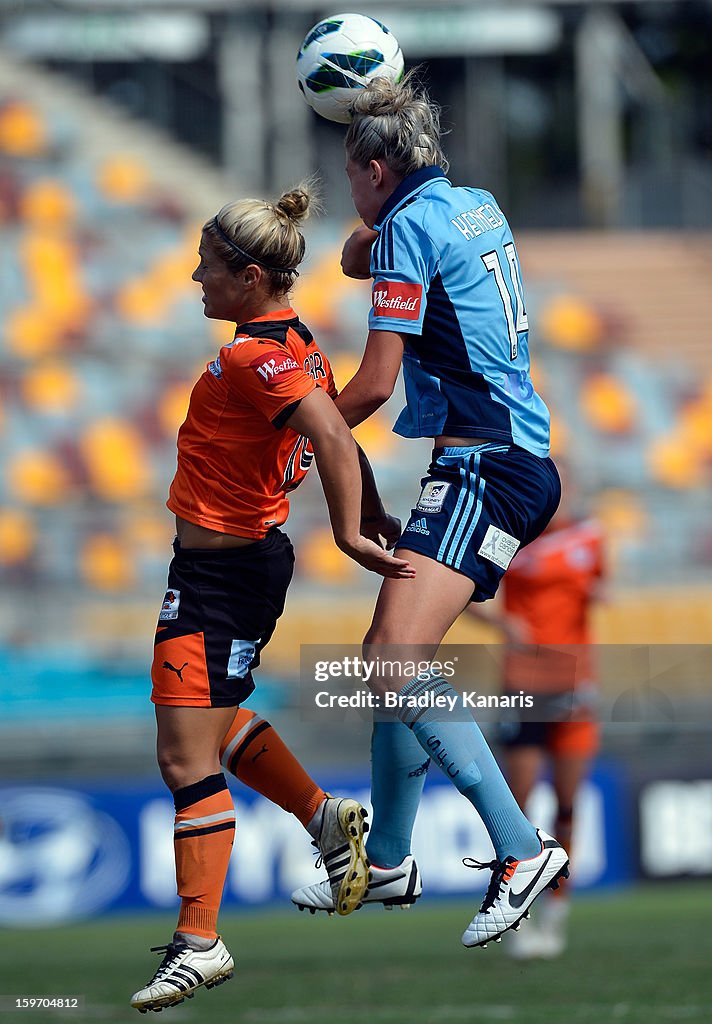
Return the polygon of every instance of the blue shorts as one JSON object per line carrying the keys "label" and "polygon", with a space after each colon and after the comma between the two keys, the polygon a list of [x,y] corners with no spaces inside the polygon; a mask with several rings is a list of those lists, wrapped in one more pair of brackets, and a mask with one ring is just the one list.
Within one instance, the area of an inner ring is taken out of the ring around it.
{"label": "blue shorts", "polygon": [[427,476],[421,480],[421,494],[396,547],[420,553],[458,571],[471,579],[476,588],[471,601],[480,602],[494,597],[500,581],[516,552],[535,539],[545,528],[557,509],[561,495],[561,485],[555,465],[550,458],[541,458],[515,445],[489,442],[467,447],[435,448]]}

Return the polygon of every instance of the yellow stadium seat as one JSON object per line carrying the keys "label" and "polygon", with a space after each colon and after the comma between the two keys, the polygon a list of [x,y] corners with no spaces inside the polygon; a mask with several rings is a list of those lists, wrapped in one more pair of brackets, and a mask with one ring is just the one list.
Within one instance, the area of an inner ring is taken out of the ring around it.
{"label": "yellow stadium seat", "polygon": [[0,565],[8,567],[23,564],[33,552],[36,544],[36,527],[24,509],[0,508]]}
{"label": "yellow stadium seat", "polygon": [[70,490],[69,475],[59,459],[50,452],[38,450],[28,450],[15,455],[9,462],[7,469],[7,481],[11,494],[23,503],[34,506],[53,506],[59,504],[68,497]]}
{"label": "yellow stadium seat", "polygon": [[106,418],[94,422],[84,433],[80,440],[80,449],[89,475],[90,485],[98,497],[109,502],[127,502],[140,497],[146,493],[150,485],[150,475],[147,457],[143,441],[136,429],[128,421],[112,418]]}
{"label": "yellow stadium seat", "polygon": [[[213,338],[216,345],[221,347],[227,344],[233,340],[235,329],[234,325],[224,321],[214,320],[208,320],[207,325],[209,335]],[[203,366],[200,372],[202,372]]]}
{"label": "yellow stadium seat", "polygon": [[356,564],[336,547],[330,530],[325,527],[314,531],[302,541],[300,549],[299,566],[306,577],[327,585],[343,584],[353,580],[358,572]]}
{"label": "yellow stadium seat", "polygon": [[[345,276],[341,271],[340,262],[342,244],[340,240],[336,245],[328,248],[306,266],[304,275],[300,277],[295,288],[294,304],[304,322],[315,331],[338,329],[340,322],[339,306],[344,300],[353,296],[362,296],[364,313],[363,322],[363,338],[365,339],[367,329],[366,314],[370,301],[371,282],[352,279]],[[345,241],[350,230],[346,230],[343,237]]]}
{"label": "yellow stadium seat", "polygon": [[679,416],[679,431],[686,446],[690,446],[704,459],[712,458],[712,401],[708,402],[703,397],[685,405]]}
{"label": "yellow stadium seat", "polygon": [[117,154],[105,160],[99,169],[97,179],[98,186],[103,195],[114,202],[123,203],[133,203],[141,201],[147,195],[150,185],[149,174],[143,163],[131,155]]}
{"label": "yellow stadium seat", "polygon": [[170,437],[175,436],[186,417],[192,385],[186,382],[180,382],[169,387],[160,397],[158,403],[158,416],[160,425],[165,434]]}
{"label": "yellow stadium seat", "polygon": [[584,300],[572,295],[559,295],[548,302],[541,312],[539,318],[539,332],[554,347],[577,352],[592,350],[601,339],[602,329],[601,321],[596,313]]}
{"label": "yellow stadium seat", "polygon": [[131,554],[115,535],[100,532],[87,539],[80,553],[79,564],[81,575],[86,584],[95,590],[116,592],[131,587],[135,578],[135,570]]}
{"label": "yellow stadium seat", "polygon": [[61,232],[44,232],[34,226],[22,239],[20,246],[20,255],[26,272],[31,281],[33,290],[40,290],[48,285],[51,278],[58,277],[65,279],[77,276],[78,257],[75,245],[70,240],[67,235]]}
{"label": "yellow stadium seat", "polygon": [[142,326],[158,326],[165,320],[167,309],[165,297],[149,280],[136,280],[125,285],[118,293],[116,297],[116,306],[120,315],[130,323]]}
{"label": "yellow stadium seat", "polygon": [[83,284],[76,247],[61,231],[44,233],[33,230],[26,235],[21,244],[20,255],[32,298],[32,302],[48,325],[52,326],[58,341],[64,333],[82,329],[91,310],[91,302]]}
{"label": "yellow stadium seat", "polygon": [[29,407],[44,413],[61,413],[70,411],[80,399],[80,385],[75,375],[69,367],[57,362],[54,361],[34,366],[23,378],[21,384],[22,396]]}
{"label": "yellow stadium seat", "polygon": [[599,373],[588,378],[583,384],[581,394],[581,405],[584,413],[589,421],[597,430],[607,433],[627,433],[634,427],[637,410],[635,400],[621,380],[609,374]]}
{"label": "yellow stadium seat", "polygon": [[701,485],[705,479],[704,467],[699,452],[686,443],[684,436],[677,434],[660,438],[651,444],[647,453],[647,462],[652,478],[670,489],[689,489]]}
{"label": "yellow stadium seat", "polygon": [[43,155],[47,147],[47,134],[45,124],[38,111],[25,101],[12,100],[0,106],[0,150],[9,156],[31,158]]}
{"label": "yellow stadium seat", "polygon": [[56,351],[61,347],[61,329],[45,311],[35,306],[17,308],[8,314],[5,324],[5,346],[8,352],[17,357],[32,360]]}
{"label": "yellow stadium seat", "polygon": [[170,293],[180,293],[186,291],[192,291],[199,297],[199,285],[192,281],[191,277],[198,261],[194,244],[189,252],[184,249],[172,251],[161,256],[157,259],[152,268],[150,274],[151,279],[158,288]]}
{"label": "yellow stadium seat", "polygon": [[383,413],[377,412],[371,416],[353,430],[353,435],[356,441],[363,449],[370,459],[383,461],[390,457],[396,445],[396,438],[392,431],[390,421]]}
{"label": "yellow stadium seat", "polygon": [[351,352],[338,351],[340,352],[328,353],[327,352],[337,388],[340,390],[348,383],[358,370],[360,363],[360,356]]}
{"label": "yellow stadium seat", "polygon": [[76,204],[73,195],[60,180],[48,178],[32,182],[26,189],[20,199],[20,215],[23,220],[45,231],[49,229],[66,226],[74,221],[76,213]]}

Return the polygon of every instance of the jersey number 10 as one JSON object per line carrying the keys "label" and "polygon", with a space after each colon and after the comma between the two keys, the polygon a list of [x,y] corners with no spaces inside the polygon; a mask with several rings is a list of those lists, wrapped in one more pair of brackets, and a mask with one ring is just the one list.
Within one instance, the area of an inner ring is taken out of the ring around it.
{"label": "jersey number 10", "polygon": [[516,360],[518,353],[518,333],[528,331],[528,321],[523,299],[523,292],[514,242],[504,244],[504,250],[510,270],[510,274],[514,296],[510,292],[504,276],[499,254],[496,249],[480,256],[488,272],[493,274],[501,298],[507,325],[510,348],[510,360]]}

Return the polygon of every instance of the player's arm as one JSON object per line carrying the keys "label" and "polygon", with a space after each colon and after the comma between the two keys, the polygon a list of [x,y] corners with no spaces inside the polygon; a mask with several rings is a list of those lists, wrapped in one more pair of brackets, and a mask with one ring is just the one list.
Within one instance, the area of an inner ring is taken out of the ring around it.
{"label": "player's arm", "polygon": [[[393,548],[401,533],[401,525],[399,519],[387,513],[380,497],[372,468],[366,455],[361,447],[357,444],[362,486],[361,515],[361,534],[389,550]],[[326,383],[320,385],[334,401],[339,395],[329,366]]]}
{"label": "player's arm", "polygon": [[364,270],[366,248],[370,255],[370,270],[374,279],[373,304],[369,316],[370,329],[364,354],[357,372],[338,397],[336,404],[351,428],[366,419],[389,399],[394,390],[408,337],[422,333],[429,284],[439,266],[439,255],[426,229],[418,218],[400,220],[397,216],[389,222],[384,245],[376,245],[371,251],[376,233],[366,228],[356,229],[345,247],[341,265],[360,272]]}
{"label": "player's arm", "polygon": [[345,242],[342,250],[341,267],[344,275],[357,280],[365,280],[371,277],[370,263],[371,259],[371,252],[374,241],[378,238],[378,233],[364,225],[356,228]]}
{"label": "player's arm", "polygon": [[326,500],[335,541],[338,547],[363,567],[390,578],[406,579],[415,576],[415,570],[407,561],[388,555],[381,546],[362,534],[360,527],[362,487],[357,447],[343,418],[335,408],[332,400],[321,388],[317,387],[301,400],[286,422],[287,426],[310,439]]}
{"label": "player's arm", "polygon": [[354,376],[335,399],[335,403],[341,414],[348,424],[352,428],[365,420],[386,402],[392,395],[400,368],[405,344],[404,335],[394,331],[370,330],[368,336],[366,347],[359,368]]}
{"label": "player's arm", "polygon": [[385,547],[389,550],[394,547],[401,534],[401,524],[398,518],[387,513],[380,496],[371,465],[363,449],[357,444],[362,486],[361,517],[361,533],[380,545],[383,541]]}

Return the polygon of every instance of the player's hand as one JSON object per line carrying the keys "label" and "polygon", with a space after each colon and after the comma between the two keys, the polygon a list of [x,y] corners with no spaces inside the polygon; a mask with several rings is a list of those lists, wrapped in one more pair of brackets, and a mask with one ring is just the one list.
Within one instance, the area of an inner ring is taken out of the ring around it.
{"label": "player's hand", "polygon": [[345,276],[359,280],[370,279],[370,267],[371,247],[379,234],[364,225],[356,228],[345,242],[342,250],[341,267]]}
{"label": "player's hand", "polygon": [[415,567],[405,560],[391,556],[376,542],[361,535],[349,542],[337,542],[340,549],[360,565],[369,570],[387,578],[400,579],[411,579],[415,577],[416,573]]}
{"label": "player's hand", "polygon": [[383,510],[379,514],[362,517],[360,527],[362,536],[371,540],[388,550],[392,550],[401,536],[401,521],[396,517],[390,515]]}

